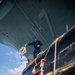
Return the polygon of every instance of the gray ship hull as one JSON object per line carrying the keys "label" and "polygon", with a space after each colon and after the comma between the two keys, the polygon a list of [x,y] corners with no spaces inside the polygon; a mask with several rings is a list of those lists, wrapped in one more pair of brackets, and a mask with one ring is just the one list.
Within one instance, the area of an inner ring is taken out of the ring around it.
{"label": "gray ship hull", "polygon": [[[62,36],[58,38],[57,44],[56,55],[56,61],[55,74],[58,75],[63,75],[61,74],[66,75],[71,75],[75,74],[74,69],[75,71],[75,26],[66,33]],[[39,61],[42,61],[40,60],[46,56],[46,61],[44,65],[44,73],[43,71],[44,74],[42,75],[53,75],[54,73],[54,62],[55,48],[55,41],[44,51],[46,52],[42,53],[43,54],[39,56],[36,60],[37,64]],[[36,65],[35,61],[34,61],[23,71],[22,75],[32,75],[32,71],[35,65]],[[40,68],[40,67],[35,69],[38,71]],[[48,51],[48,55],[47,53]]]}

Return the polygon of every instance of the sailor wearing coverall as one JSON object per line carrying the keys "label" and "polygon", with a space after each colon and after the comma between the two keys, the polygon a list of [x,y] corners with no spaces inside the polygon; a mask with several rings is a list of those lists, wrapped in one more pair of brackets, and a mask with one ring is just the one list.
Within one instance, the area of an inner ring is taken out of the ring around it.
{"label": "sailor wearing coverall", "polygon": [[32,38],[33,42],[32,42],[24,45],[27,46],[33,45],[34,46],[34,50],[33,53],[35,59],[37,55],[39,52],[40,54],[40,46],[42,46],[42,45],[41,41],[37,40],[36,41],[36,36],[32,36]]}

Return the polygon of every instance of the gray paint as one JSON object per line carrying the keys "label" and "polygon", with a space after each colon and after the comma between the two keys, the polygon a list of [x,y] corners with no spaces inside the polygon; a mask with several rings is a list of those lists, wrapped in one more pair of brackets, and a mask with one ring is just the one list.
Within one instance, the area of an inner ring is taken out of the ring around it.
{"label": "gray paint", "polygon": [[[15,0],[13,0],[14,4],[12,8],[6,15],[6,13],[2,13],[5,15],[0,21],[0,42],[7,45],[12,47],[16,49],[17,51],[26,43],[28,43],[32,41],[31,38],[31,36],[35,34],[37,37],[37,39],[41,40],[43,44],[42,48],[41,49],[41,50],[45,50],[50,44],[50,43],[54,41],[54,39],[58,37],[64,33],[66,32],[66,26],[67,24],[70,29],[75,23],[75,8],[74,1],[68,0],[70,1],[64,0],[60,0],[62,1],[58,0],[57,1],[55,0],[16,0],[16,3]],[[33,52],[33,47],[27,47],[27,52],[26,56],[29,57]],[[0,5],[1,10],[2,9],[2,5]],[[1,11],[0,9],[0,12],[2,12],[5,10]],[[42,13],[40,16],[41,11],[42,12]],[[43,10],[44,10],[43,13],[42,10]]]}

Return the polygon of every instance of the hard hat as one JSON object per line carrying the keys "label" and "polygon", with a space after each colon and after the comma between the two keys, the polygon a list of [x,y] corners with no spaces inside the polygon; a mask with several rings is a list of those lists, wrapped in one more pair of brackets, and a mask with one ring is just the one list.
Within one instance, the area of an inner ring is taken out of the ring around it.
{"label": "hard hat", "polygon": [[32,36],[32,40],[36,39],[36,36]]}

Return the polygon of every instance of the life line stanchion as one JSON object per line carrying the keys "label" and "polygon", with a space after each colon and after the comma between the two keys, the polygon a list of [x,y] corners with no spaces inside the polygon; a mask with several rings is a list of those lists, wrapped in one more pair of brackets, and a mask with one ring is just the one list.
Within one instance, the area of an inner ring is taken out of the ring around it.
{"label": "life line stanchion", "polygon": [[58,37],[55,41],[55,45],[54,54],[54,66],[53,71],[53,75],[55,75],[56,63],[56,55],[57,45]]}

